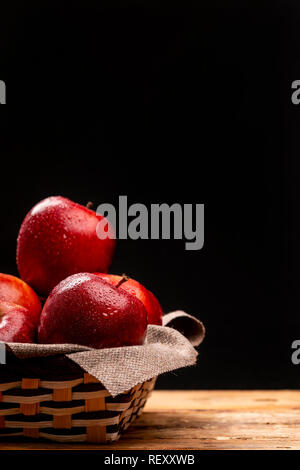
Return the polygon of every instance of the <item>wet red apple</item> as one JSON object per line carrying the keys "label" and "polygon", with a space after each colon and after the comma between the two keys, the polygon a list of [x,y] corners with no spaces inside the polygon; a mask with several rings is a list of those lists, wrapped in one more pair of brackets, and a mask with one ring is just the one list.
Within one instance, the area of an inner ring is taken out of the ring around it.
{"label": "wet red apple", "polygon": [[96,348],[108,348],[143,344],[145,338],[147,326],[147,313],[142,302],[122,289],[112,285],[94,274],[86,273],[80,273],[71,276],[59,283],[50,294],[43,308],[38,329],[38,342],[47,344],[52,343],[64,343],[84,345]]}
{"label": "wet red apple", "polygon": [[[21,278],[37,291],[40,296],[47,297],[51,290],[61,281],[70,275],[81,272],[107,271],[111,263],[115,247],[115,240],[111,238],[99,239],[96,232],[97,224],[104,218],[95,212],[68,199],[55,195],[40,202],[30,210],[23,222],[19,233],[17,245],[17,263]],[[112,234],[112,228],[107,221],[108,232]]]}
{"label": "wet red apple", "polygon": [[37,295],[30,286],[20,279],[14,276],[6,274],[0,273],[0,301],[10,302],[24,307],[27,309],[33,323],[37,324],[41,311],[41,304],[39,299]]}
{"label": "wet red apple", "polygon": [[163,313],[161,306],[159,302],[152,292],[147,289],[141,284],[133,279],[122,276],[103,273],[95,273],[103,279],[115,286],[119,285],[119,287],[127,292],[132,295],[138,298],[144,305],[146,309],[148,318],[148,323],[151,324],[162,325],[162,321]]}
{"label": "wet red apple", "polygon": [[7,342],[34,343],[34,341],[36,328],[34,324],[31,320],[30,312],[26,308],[16,304],[8,302],[0,301],[0,341]]}

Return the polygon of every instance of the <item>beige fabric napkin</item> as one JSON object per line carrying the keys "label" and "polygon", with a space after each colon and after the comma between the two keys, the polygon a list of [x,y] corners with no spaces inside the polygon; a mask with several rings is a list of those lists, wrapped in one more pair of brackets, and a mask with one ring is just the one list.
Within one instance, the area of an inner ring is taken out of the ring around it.
{"label": "beige fabric napkin", "polygon": [[84,370],[98,379],[113,397],[130,389],[138,383],[148,380],[163,373],[195,364],[198,355],[194,347],[199,345],[203,340],[205,333],[205,329],[202,323],[196,318],[181,311],[177,311],[164,315],[163,326],[148,325],[146,340],[144,345],[104,349],[94,349],[83,346],[63,344],[51,345],[12,343],[6,343],[7,348],[16,356],[21,359],[60,355],[65,355]]}

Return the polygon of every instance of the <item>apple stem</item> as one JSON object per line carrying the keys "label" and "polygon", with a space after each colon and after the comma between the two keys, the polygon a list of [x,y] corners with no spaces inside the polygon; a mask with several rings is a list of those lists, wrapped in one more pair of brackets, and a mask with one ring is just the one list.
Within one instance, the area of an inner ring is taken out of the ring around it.
{"label": "apple stem", "polygon": [[122,278],[116,286],[116,288],[120,287],[121,285],[130,279],[125,273],[124,275],[123,273]]}
{"label": "apple stem", "polygon": [[89,201],[86,206],[87,209],[91,209],[91,207],[95,204],[93,202]]}

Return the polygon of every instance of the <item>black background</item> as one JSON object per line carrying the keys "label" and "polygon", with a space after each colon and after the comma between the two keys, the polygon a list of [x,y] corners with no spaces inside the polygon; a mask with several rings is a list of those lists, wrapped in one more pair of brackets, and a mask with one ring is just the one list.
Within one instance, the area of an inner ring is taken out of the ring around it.
{"label": "black background", "polygon": [[201,318],[207,328],[207,338],[201,347],[198,366],[161,377],[158,386],[177,388],[299,388],[300,368],[291,363],[291,342],[300,337],[299,284],[299,144],[297,136],[300,110],[291,103],[291,82],[300,78],[299,8],[296,1],[251,2],[239,1],[119,1],[81,2],[17,2],[1,7],[0,50],[0,78],[7,83],[7,105],[1,107],[1,177],[0,181],[1,227],[1,271],[16,274],[15,249],[18,228],[28,210],[45,196],[61,194],[85,205],[87,201],[117,203],[119,195],[128,195],[128,203],[205,203],[205,247],[199,251],[185,251],[183,241],[119,241],[111,272],[126,273],[143,283],[158,296],[166,312],[180,308]]}

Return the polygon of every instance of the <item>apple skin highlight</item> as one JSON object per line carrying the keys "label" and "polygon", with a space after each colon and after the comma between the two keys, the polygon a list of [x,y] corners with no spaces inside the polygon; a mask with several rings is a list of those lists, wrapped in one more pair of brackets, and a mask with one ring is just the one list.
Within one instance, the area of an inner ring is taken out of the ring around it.
{"label": "apple skin highlight", "polygon": [[45,344],[58,344],[65,343],[89,346],[97,349],[139,345],[143,344],[146,336],[147,323],[147,313],[142,301],[124,291],[110,284],[96,275],[88,273],[81,273],[70,276],[55,287],[48,298],[41,313],[38,331],[38,342]]}
{"label": "apple skin highlight", "polygon": [[14,276],[7,274],[0,273],[0,301],[8,302],[16,304],[21,306],[27,309],[33,323],[37,325],[42,308],[41,303],[37,295],[31,287],[26,283],[20,279]]}
{"label": "apple skin highlight", "polygon": [[32,322],[30,312],[26,308],[16,304],[9,302],[0,301],[0,341],[7,342],[29,343],[33,343],[35,339],[36,325]]}
{"label": "apple skin highlight", "polygon": [[[120,287],[130,294],[134,296],[140,300],[144,305],[146,309],[148,318],[148,324],[152,324],[161,326],[162,324],[163,312],[160,304],[158,300],[151,291],[147,289],[141,284],[135,280],[127,277],[126,281],[121,284]],[[102,273],[95,273],[103,279],[115,286],[119,284],[122,280],[122,276],[110,274]]]}
{"label": "apple skin highlight", "polygon": [[[45,199],[32,208],[25,218],[20,229],[17,242],[17,264],[21,278],[26,282],[41,296],[47,297],[53,288],[62,280],[73,274],[83,272],[107,272],[112,260],[115,249],[115,238],[98,239],[96,231],[97,225],[104,218],[90,209],[61,196],[54,196]],[[109,234],[113,229],[107,221]]]}

